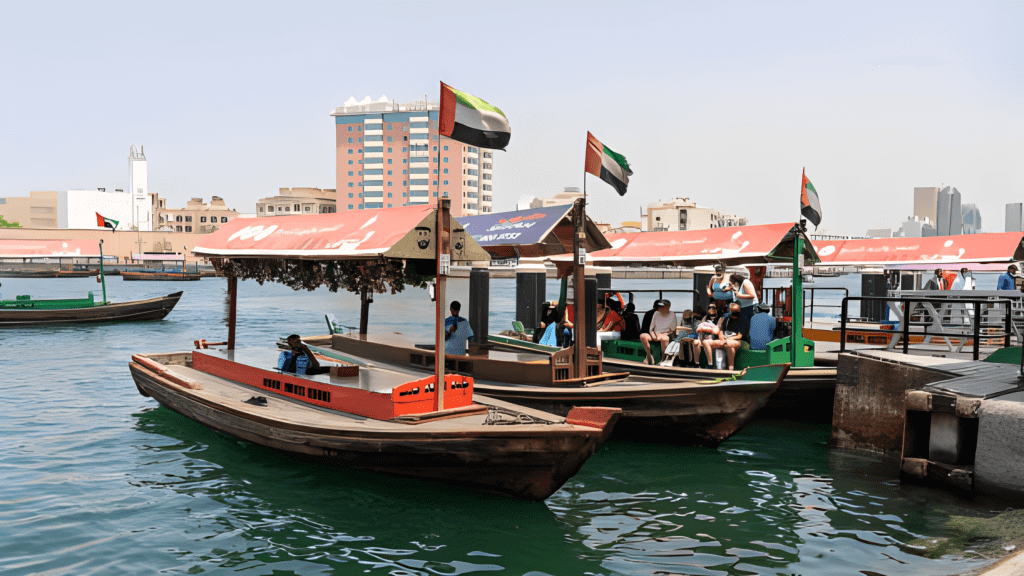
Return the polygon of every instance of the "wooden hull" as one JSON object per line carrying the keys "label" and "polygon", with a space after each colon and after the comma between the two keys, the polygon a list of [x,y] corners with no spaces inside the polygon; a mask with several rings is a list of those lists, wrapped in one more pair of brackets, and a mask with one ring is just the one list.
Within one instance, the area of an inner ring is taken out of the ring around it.
{"label": "wooden hull", "polygon": [[97,270],[82,270],[70,271],[48,270],[44,271],[28,270],[19,271],[17,270],[0,271],[0,277],[17,278],[81,278],[99,275]]}
{"label": "wooden hull", "polygon": [[167,316],[177,303],[183,293],[178,292],[167,296],[145,300],[101,305],[91,307],[53,310],[17,309],[8,309],[0,310],[0,327],[23,326],[33,326],[53,324],[67,324],[101,322],[118,322],[160,320]]}
{"label": "wooden hull", "polygon": [[[474,356],[454,356],[447,359],[454,369],[475,378],[475,389],[481,394],[540,410],[564,415],[575,406],[605,406],[622,409],[622,424],[616,429],[671,428],[670,436],[646,434],[647,439],[655,438],[679,442],[719,443],[737,431],[764,405],[786,375],[787,365],[770,382],[741,380],[726,382],[713,382],[729,375],[716,370],[701,383],[690,379],[644,379],[632,376],[626,381],[599,383],[595,385],[560,385],[549,382],[547,363],[531,360],[517,362]],[[418,348],[335,335],[331,339],[331,348],[367,361],[380,362],[405,369],[428,371],[430,366],[420,363],[424,351]]]}
{"label": "wooden hull", "polygon": [[[788,415],[799,415],[806,419],[831,421],[831,416],[836,385],[837,369],[830,366],[791,367],[776,392],[769,400],[766,407],[767,411]],[[629,372],[632,378],[652,378],[694,382],[737,375],[740,371],[734,371],[689,367],[668,367],[657,365],[648,365],[638,362],[605,356],[602,364],[608,372]],[[545,353],[545,347],[536,344],[524,342],[522,346],[517,343],[505,341],[495,346],[505,349]]]}
{"label": "wooden hull", "polygon": [[[642,437],[649,440],[655,437],[662,441],[716,445],[725,440],[740,429],[763,406],[778,386],[778,382],[748,382],[740,380],[726,383],[686,383],[680,384],[619,382],[584,388],[560,388],[544,386],[519,386],[477,382],[476,389],[482,394],[532,408],[563,415],[574,407],[587,406],[606,406],[622,409],[622,419],[616,430],[617,435]],[[655,436],[654,431],[665,432]]]}
{"label": "wooden hull", "polygon": [[120,274],[123,280],[130,281],[196,281],[201,278],[201,274],[180,274],[156,272],[142,272],[122,271]]}
{"label": "wooden hull", "polygon": [[[606,440],[618,416],[616,411],[604,411],[605,419],[600,427],[580,426],[565,423],[497,426],[464,423],[455,418],[423,425],[345,418],[331,411],[307,405],[260,390],[271,401],[267,407],[253,407],[239,400],[258,390],[220,378],[216,386],[198,391],[186,388],[136,362],[131,362],[130,371],[141,394],[154,398],[162,405],[221,433],[302,458],[386,473],[463,485],[524,499],[543,500],[559,489]],[[278,417],[282,409],[305,415],[301,418]],[[477,397],[476,402],[507,407],[504,402]]]}

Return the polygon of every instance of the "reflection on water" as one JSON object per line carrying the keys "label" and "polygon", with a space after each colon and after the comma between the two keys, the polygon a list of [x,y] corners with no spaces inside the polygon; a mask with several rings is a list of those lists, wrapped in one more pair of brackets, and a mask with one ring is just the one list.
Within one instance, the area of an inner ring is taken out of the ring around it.
{"label": "reflection on water", "polygon": [[[935,561],[913,556],[904,543],[922,536],[942,535],[942,522],[952,514],[980,512],[943,492],[900,485],[890,464],[868,455],[828,451],[828,426],[780,421],[756,422],[717,449],[617,441],[604,446],[564,488],[544,503],[521,502],[450,486],[304,462],[215,433],[138,395],[126,367],[132,352],[186,350],[194,339],[223,340],[224,280],[206,279],[190,284],[178,308],[165,321],[147,324],[44,328],[2,332],[8,352],[0,385],[0,436],[6,439],[0,458],[0,573],[105,574],[193,573],[288,574],[759,574],[880,574],[886,576],[958,573],[978,564],[953,557]],[[242,282],[239,303],[239,341],[247,345],[267,344],[288,333],[321,334],[323,313],[333,311],[344,324],[358,316],[358,298],[351,294],[297,293],[283,287]],[[415,291],[377,297],[370,316],[376,329],[427,338],[431,330],[417,316],[430,317],[425,294]],[[57,291],[84,293],[74,280],[23,280],[10,288],[6,278],[3,289],[42,296]],[[124,300],[173,292],[179,284],[149,283],[144,288],[113,284],[112,295]],[[511,280],[492,282],[494,301],[509,304],[506,310],[492,310],[492,327],[511,310]]]}

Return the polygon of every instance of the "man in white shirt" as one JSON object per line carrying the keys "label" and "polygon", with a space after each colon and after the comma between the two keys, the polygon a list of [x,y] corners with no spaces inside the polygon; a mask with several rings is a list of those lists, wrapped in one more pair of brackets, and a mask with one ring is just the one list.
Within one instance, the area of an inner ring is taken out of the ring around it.
{"label": "man in white shirt", "polygon": [[974,280],[967,268],[961,268],[957,276],[951,286],[951,290],[955,291],[960,290],[974,290]]}
{"label": "man in white shirt", "polygon": [[651,353],[651,341],[659,342],[661,349],[662,356],[664,356],[665,350],[671,338],[674,334],[678,326],[678,322],[674,313],[671,312],[669,300],[660,300],[657,304],[655,313],[652,317],[649,331],[640,335],[640,340],[646,352],[645,364],[655,364],[654,359]]}

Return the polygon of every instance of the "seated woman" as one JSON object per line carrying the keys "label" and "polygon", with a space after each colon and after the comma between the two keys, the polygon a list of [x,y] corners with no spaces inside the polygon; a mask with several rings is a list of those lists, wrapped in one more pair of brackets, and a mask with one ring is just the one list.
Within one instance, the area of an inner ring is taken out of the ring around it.
{"label": "seated woman", "polygon": [[290,350],[282,351],[279,356],[278,369],[284,372],[295,373],[301,375],[310,375],[325,374],[330,372],[330,367],[321,367],[318,361],[306,344],[302,343],[300,335],[295,334],[288,336],[287,341]]}
{"label": "seated woman", "polygon": [[629,302],[625,307],[622,316],[624,324],[624,328],[621,333],[621,339],[626,340],[639,340],[641,329],[640,319],[635,312],[635,305]]}
{"label": "seated woman", "polygon": [[697,329],[703,318],[704,314],[700,308],[696,307],[694,311],[688,310],[684,311],[678,339],[680,346],[679,357],[684,365],[690,365],[696,360],[693,356],[694,344],[698,339]]}
{"label": "seated woman", "polygon": [[[547,302],[543,302],[541,311],[540,321],[537,328],[534,332],[533,337],[533,343],[539,343],[545,337],[548,327],[558,324],[557,305]],[[551,337],[557,339],[553,334]]]}
{"label": "seated woman", "polygon": [[598,322],[597,340],[599,346],[602,341],[619,339],[625,328],[625,322],[618,312],[619,301],[611,299],[606,301],[604,307],[603,322]]}
{"label": "seated woman", "polygon": [[[690,342],[693,352],[693,366],[699,367],[700,363],[700,353],[702,346],[706,341],[710,341],[715,339],[719,330],[718,325],[721,318],[718,313],[718,309],[715,302],[711,302],[708,307],[707,313],[697,322],[694,339]],[[713,360],[709,347],[706,358],[709,365],[713,364]]]}
{"label": "seated woman", "polygon": [[747,330],[746,323],[743,319],[739,303],[734,302],[730,305],[729,312],[719,321],[719,333],[715,340],[705,341],[705,347],[709,359],[713,358],[711,349],[724,348],[727,354],[728,370],[734,370],[736,353],[743,343],[742,339]]}

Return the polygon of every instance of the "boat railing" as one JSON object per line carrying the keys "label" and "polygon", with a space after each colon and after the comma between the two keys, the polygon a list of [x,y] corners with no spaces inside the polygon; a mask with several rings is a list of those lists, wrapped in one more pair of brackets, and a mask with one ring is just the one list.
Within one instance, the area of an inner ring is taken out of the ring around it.
{"label": "boat railing", "polygon": [[[803,297],[804,319],[809,315],[810,321],[814,321],[816,309],[835,310],[837,314],[841,311],[841,303],[833,303],[838,296],[831,296],[830,293],[840,293],[842,298],[849,297],[849,289],[841,287],[809,287],[803,289]],[[761,290],[761,302],[769,305],[771,309],[771,314],[777,318],[782,318],[790,315],[785,313],[787,306],[786,300],[791,297],[791,287],[766,287]]]}
{"label": "boat railing", "polygon": [[848,325],[861,319],[849,317],[849,303],[882,302],[897,318],[895,329],[875,328],[857,326],[854,330],[858,333],[873,332],[889,335],[888,349],[895,349],[898,343],[903,353],[909,355],[912,337],[920,337],[922,345],[928,345],[937,337],[944,341],[949,350],[953,351],[952,339],[959,340],[955,352],[959,353],[968,342],[972,343],[972,359],[979,360],[982,338],[990,345],[997,343],[1009,348],[1015,329],[1013,322],[1014,308],[1012,299],[987,297],[973,298],[938,296],[933,294],[928,296],[848,296],[842,299],[840,325],[840,353],[846,352]]}

